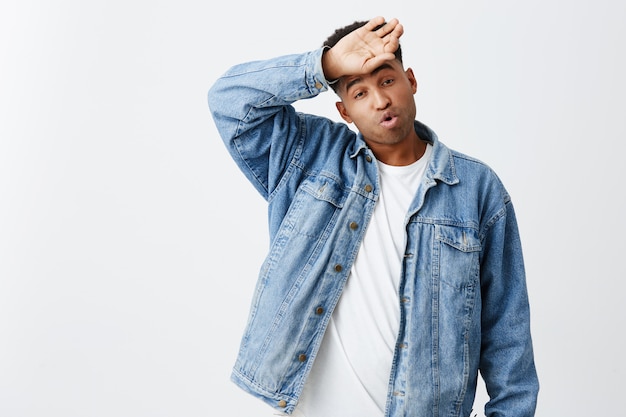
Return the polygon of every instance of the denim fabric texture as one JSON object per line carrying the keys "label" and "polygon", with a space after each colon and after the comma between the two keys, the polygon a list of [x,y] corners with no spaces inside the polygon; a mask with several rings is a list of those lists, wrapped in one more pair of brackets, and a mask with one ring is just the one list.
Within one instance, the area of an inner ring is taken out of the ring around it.
{"label": "denim fabric texture", "polygon": [[[237,65],[228,70],[209,90],[209,106],[216,125],[234,161],[268,203],[270,248],[260,272],[232,377],[235,384],[278,410],[290,414],[296,406],[333,309],[338,301],[379,195],[377,163],[362,137],[343,124],[313,115],[296,112],[291,103],[311,98],[329,89],[321,67],[322,48],[308,52]],[[485,381],[490,399],[485,410],[487,416],[533,417],[539,386],[533,357],[529,308],[521,244],[511,198],[494,172],[484,163],[447,148],[429,127],[415,120],[417,136],[433,145],[432,157],[406,217],[407,244],[399,290],[400,326],[389,383],[386,417],[467,417],[472,409],[479,371]]]}

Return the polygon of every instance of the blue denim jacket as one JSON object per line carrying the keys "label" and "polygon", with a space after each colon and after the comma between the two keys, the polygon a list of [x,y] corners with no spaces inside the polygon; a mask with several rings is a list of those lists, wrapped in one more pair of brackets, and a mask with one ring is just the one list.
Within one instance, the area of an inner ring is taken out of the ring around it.
{"label": "blue denim jacket", "polygon": [[[376,160],[360,134],[356,134],[344,124],[294,110],[293,101],[314,97],[328,88],[321,66],[321,50],[238,65],[227,71],[209,91],[209,104],[216,126],[235,162],[268,203],[270,250],[261,268],[246,327],[231,378],[240,387],[286,414],[293,412],[333,311],[342,291],[380,192]],[[447,148],[428,127],[416,120],[415,128],[420,138],[434,145],[432,158],[406,217],[407,243],[399,289],[400,325],[389,383],[386,416],[445,417],[468,416],[472,408],[479,370],[485,381],[490,398],[485,411],[488,416],[533,417],[538,389],[531,342],[529,310],[522,253],[514,211],[509,195],[493,171],[483,163]]]}

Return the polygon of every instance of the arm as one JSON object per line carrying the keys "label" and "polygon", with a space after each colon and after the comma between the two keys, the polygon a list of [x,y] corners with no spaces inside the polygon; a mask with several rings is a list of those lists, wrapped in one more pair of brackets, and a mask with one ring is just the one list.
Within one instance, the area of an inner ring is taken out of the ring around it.
{"label": "arm", "polygon": [[267,199],[296,153],[301,126],[295,110],[291,105],[294,101],[313,97],[328,88],[321,67],[321,49],[307,53],[280,57],[264,61],[251,62],[234,66],[215,82],[208,94],[209,106],[218,131],[232,157],[258,191]]}
{"label": "arm", "polygon": [[285,56],[268,60],[237,65],[228,70],[210,89],[208,97],[209,104],[216,126],[232,157],[259,192],[267,199],[282,177],[291,161],[298,153],[298,147],[303,137],[302,121],[291,105],[295,101],[314,97],[321,92],[326,91],[328,86],[326,79],[334,80],[348,74],[358,74],[372,71],[385,60],[394,58],[393,54],[398,47],[398,40],[402,33],[402,26],[394,19],[375,31],[372,30],[385,21],[381,16],[371,20],[364,26],[343,37],[336,45],[329,49],[321,49],[303,54]]}
{"label": "arm", "polygon": [[539,386],[535,368],[530,330],[530,315],[521,245],[514,211],[512,203],[508,200],[501,215],[489,229],[485,238],[485,249],[481,265],[481,290],[483,303],[482,316],[482,343],[480,368],[490,399],[485,408],[487,417],[530,417],[534,416]]}

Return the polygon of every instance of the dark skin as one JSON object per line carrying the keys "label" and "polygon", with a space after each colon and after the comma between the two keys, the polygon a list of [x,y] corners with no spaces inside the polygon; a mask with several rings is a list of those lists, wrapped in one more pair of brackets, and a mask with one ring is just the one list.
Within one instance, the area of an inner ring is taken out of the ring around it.
{"label": "dark skin", "polygon": [[354,123],[378,160],[389,165],[408,165],[418,160],[425,153],[426,145],[416,134],[413,123],[415,119],[416,111],[414,96],[417,90],[417,82],[411,68],[404,70],[401,62],[395,59],[394,53],[399,44],[399,39],[403,32],[402,25],[395,18],[376,31],[371,31],[377,26],[384,23],[384,18],[378,17],[370,20],[367,24],[345,36],[333,47],[324,53],[322,63],[325,76],[330,80],[338,80],[337,92],[342,101],[335,103],[341,116],[347,123]]}

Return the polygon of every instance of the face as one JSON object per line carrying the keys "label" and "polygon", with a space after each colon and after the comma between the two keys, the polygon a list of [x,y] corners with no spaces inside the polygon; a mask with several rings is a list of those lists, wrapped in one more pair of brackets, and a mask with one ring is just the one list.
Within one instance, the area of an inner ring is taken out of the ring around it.
{"label": "face", "polygon": [[339,112],[344,120],[349,123],[354,123],[370,146],[383,145],[399,145],[415,138],[414,124],[416,109],[414,98],[417,88],[417,82],[411,69],[404,70],[401,63],[395,59],[385,63],[370,74],[355,76],[347,76],[341,79],[338,91],[341,102],[336,103]]}

